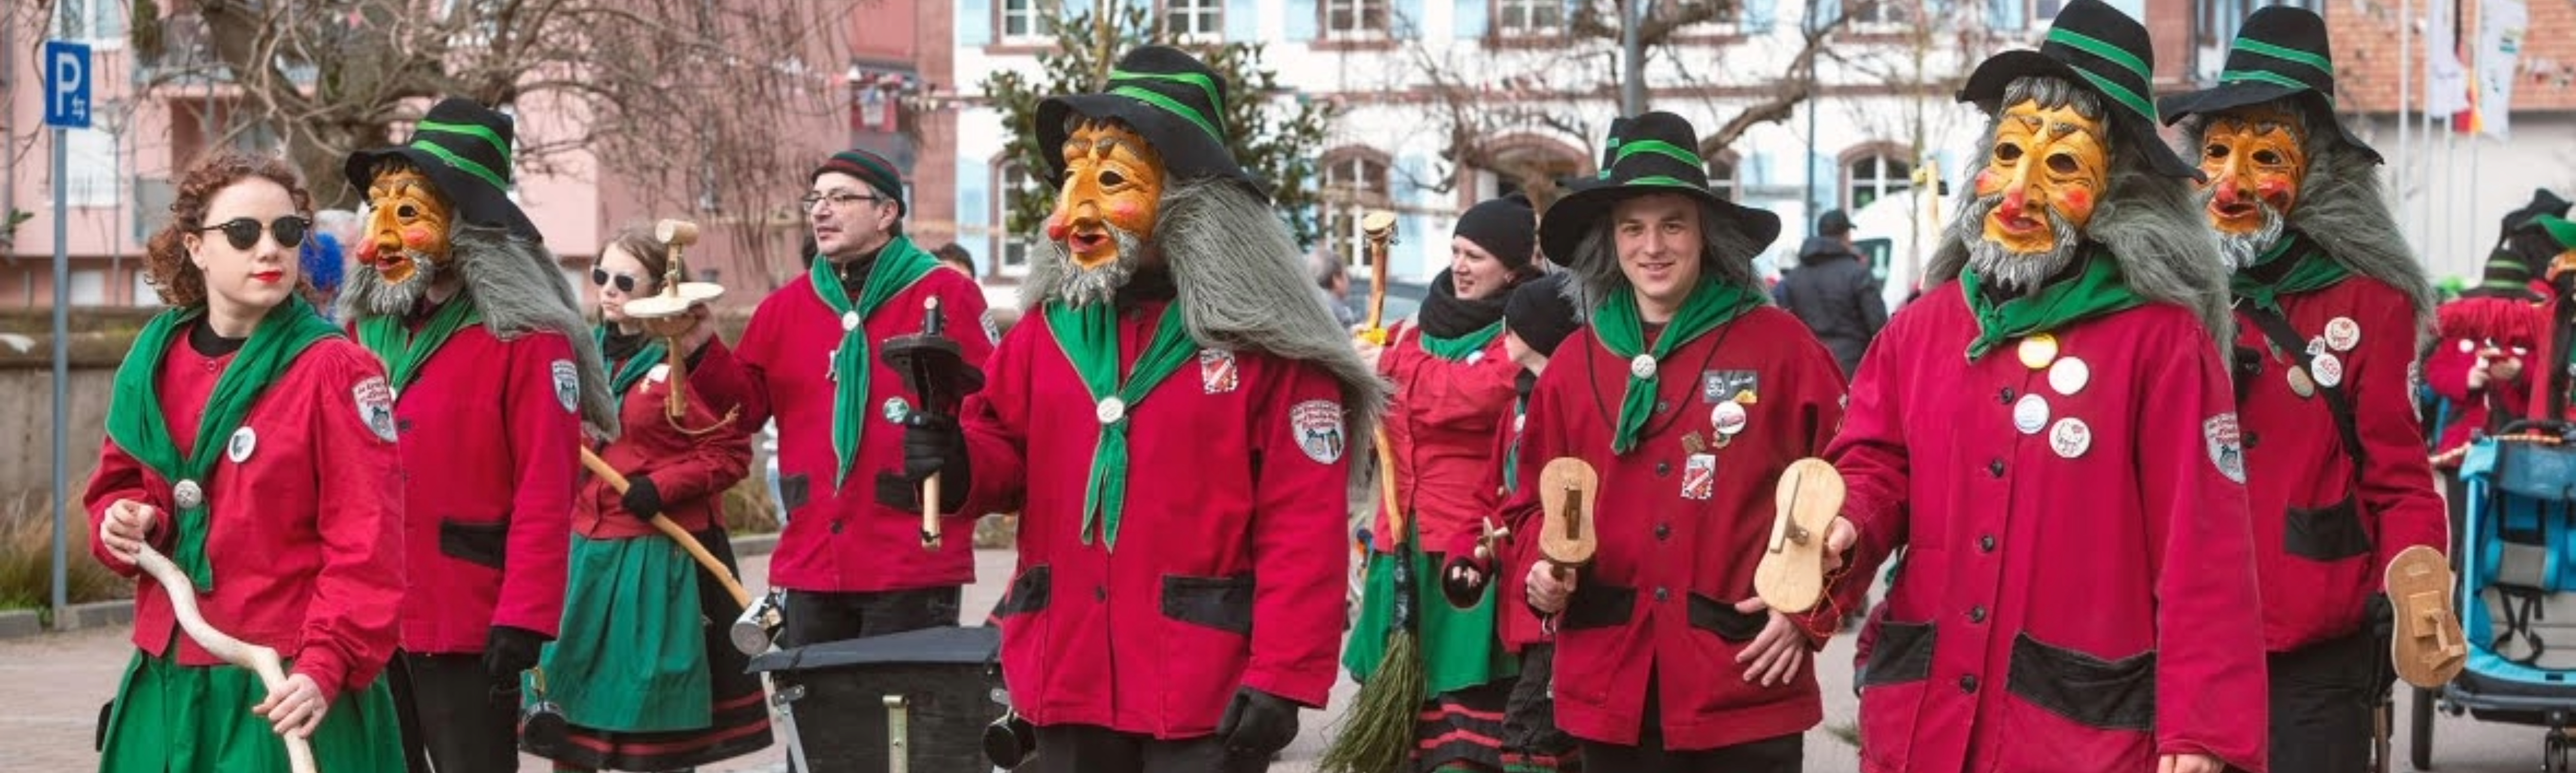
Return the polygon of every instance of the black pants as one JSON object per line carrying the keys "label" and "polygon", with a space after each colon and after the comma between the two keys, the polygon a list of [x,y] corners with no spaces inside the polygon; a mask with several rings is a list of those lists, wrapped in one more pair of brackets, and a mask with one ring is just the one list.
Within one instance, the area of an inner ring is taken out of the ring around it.
{"label": "black pants", "polygon": [[2387,650],[2368,631],[2287,652],[2271,653],[2268,659],[2271,773],[2345,773],[2363,770],[2373,742],[2372,712],[2380,696],[2373,694],[2378,665],[2374,660],[2388,658]]}
{"label": "black pants", "polygon": [[1666,749],[1661,731],[1657,672],[1650,671],[1638,744],[1632,745],[1608,744],[1585,739],[1580,742],[1584,770],[1626,773],[1800,773],[1803,763],[1803,735],[1795,733],[1713,749],[1677,751]]}
{"label": "black pants", "polygon": [[1574,739],[1555,724],[1555,702],[1552,695],[1552,644],[1529,644],[1522,653],[1520,675],[1513,685],[1507,701],[1504,746],[1506,754],[1526,757],[1559,758],[1568,756],[1576,747]]}
{"label": "black pants", "polygon": [[781,649],[868,636],[877,636],[958,624],[962,592],[959,586],[876,592],[816,592],[789,590],[785,597],[783,613],[785,621],[779,644]]}
{"label": "black pants", "polygon": [[1221,739],[1212,736],[1172,741],[1157,740],[1149,735],[1129,734],[1091,725],[1058,725],[1037,728],[1035,756],[1016,770],[1020,773],[1262,773],[1270,768],[1270,755],[1231,755],[1224,747]]}
{"label": "black pants", "polygon": [[521,695],[516,680],[499,682],[485,672],[480,654],[448,654],[426,655],[398,651],[386,670],[397,712],[410,773],[512,773],[518,769],[516,719]]}

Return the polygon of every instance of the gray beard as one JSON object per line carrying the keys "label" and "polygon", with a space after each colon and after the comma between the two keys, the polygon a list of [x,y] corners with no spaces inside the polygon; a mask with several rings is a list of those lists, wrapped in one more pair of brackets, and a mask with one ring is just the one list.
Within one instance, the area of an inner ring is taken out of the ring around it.
{"label": "gray beard", "polygon": [[[2264,202],[2257,200],[2256,204],[2263,216],[2262,225],[2252,232],[2240,234],[2219,232],[2217,236],[2219,251],[2231,272],[2245,270],[2266,252],[2276,245],[2284,233],[2286,219],[2279,210]],[[2201,195],[2200,200],[2204,213],[2215,189]]]}
{"label": "gray beard", "polygon": [[[1981,238],[1966,239],[1967,263],[1987,284],[2020,294],[2035,293],[2043,283],[2066,267],[2073,260],[2083,240],[2075,227],[2052,210],[2045,214],[2054,235],[2054,243],[2049,249],[2033,253],[2013,252],[2001,244]],[[2000,205],[2001,195],[1972,200],[1957,222],[1963,227],[1981,228],[1988,214]]]}
{"label": "gray beard", "polygon": [[1130,280],[1141,264],[1145,239],[1128,231],[1110,225],[1109,229],[1117,248],[1117,255],[1110,264],[1090,269],[1081,269],[1073,263],[1068,243],[1061,241],[1048,241],[1050,249],[1055,251],[1054,258],[1073,273],[1063,284],[1060,297],[1071,307],[1080,308],[1096,303],[1108,303],[1114,300],[1116,292]]}
{"label": "gray beard", "polygon": [[[357,294],[356,307],[371,315],[386,316],[398,316],[410,314],[426,297],[430,288],[440,277],[441,265],[424,253],[406,250],[405,257],[410,260],[415,269],[414,275],[407,281],[397,284],[378,282],[348,285]],[[357,270],[375,270],[370,267],[362,267]]]}

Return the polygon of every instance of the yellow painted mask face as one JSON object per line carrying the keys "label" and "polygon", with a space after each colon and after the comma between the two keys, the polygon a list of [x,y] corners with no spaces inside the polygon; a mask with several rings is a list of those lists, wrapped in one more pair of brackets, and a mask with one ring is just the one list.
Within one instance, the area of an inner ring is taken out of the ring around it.
{"label": "yellow painted mask face", "polygon": [[400,285],[417,276],[419,259],[443,264],[451,250],[448,237],[453,211],[437,193],[432,182],[417,170],[400,167],[378,172],[367,192],[371,212],[356,252],[359,263],[375,268],[386,285]]}
{"label": "yellow painted mask face", "polygon": [[2208,120],[2201,149],[2200,167],[2207,177],[2206,190],[2210,193],[2207,214],[2214,227],[2223,233],[2238,235],[2254,233],[2264,226],[2265,218],[2260,204],[2267,204],[2285,217],[2291,209],[2307,169],[2303,140],[2294,117],[2274,104],[2224,112]]}
{"label": "yellow painted mask face", "polygon": [[2082,117],[2070,106],[2043,108],[2028,100],[2007,107],[1997,127],[1988,167],[1974,182],[1977,197],[2001,196],[2001,201],[1983,223],[1983,237],[2015,253],[2041,253],[2056,247],[2056,236],[2048,218],[2052,213],[2081,232],[2090,219],[2107,179],[2108,162],[2102,121]]}
{"label": "yellow painted mask face", "polygon": [[1048,238],[1066,243],[1075,265],[1089,271],[1120,259],[1118,243],[1111,232],[1112,227],[1141,239],[1150,238],[1157,222],[1164,185],[1164,169],[1157,153],[1141,135],[1113,123],[1092,121],[1072,131],[1061,149],[1066,171],[1056,210],[1045,221]]}

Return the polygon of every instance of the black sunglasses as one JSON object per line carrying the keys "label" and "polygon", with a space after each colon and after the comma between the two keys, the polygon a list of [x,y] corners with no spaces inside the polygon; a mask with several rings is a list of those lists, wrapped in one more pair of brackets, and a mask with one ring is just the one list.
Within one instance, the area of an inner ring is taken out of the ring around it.
{"label": "black sunglasses", "polygon": [[606,287],[614,283],[615,287],[622,293],[634,293],[639,280],[634,275],[618,272],[610,272],[602,268],[594,267],[591,271],[591,280],[597,287]]}
{"label": "black sunglasses", "polygon": [[[250,250],[256,246],[262,231],[262,225],[253,218],[241,217],[219,224],[195,229],[199,232],[221,230],[232,247],[237,250]],[[278,217],[267,226],[267,230],[274,235],[280,246],[290,249],[300,247],[313,222],[308,218],[292,215]]]}

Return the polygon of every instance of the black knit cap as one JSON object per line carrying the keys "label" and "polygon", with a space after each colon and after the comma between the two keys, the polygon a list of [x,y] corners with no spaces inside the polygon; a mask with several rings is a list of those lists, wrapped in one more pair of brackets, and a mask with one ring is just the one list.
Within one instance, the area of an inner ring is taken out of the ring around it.
{"label": "black knit cap", "polygon": [[2012,50],[1993,55],[1978,66],[1957,95],[1960,102],[1975,103],[1990,115],[2000,115],[2006,106],[1999,103],[2011,81],[2030,76],[2055,77],[2104,98],[2107,121],[2122,137],[2125,150],[2143,155],[2158,173],[2171,177],[2198,180],[2202,176],[2196,166],[2181,159],[2159,134],[2156,105],[2151,101],[2154,52],[2146,27],[2102,0],[2073,0],[2062,8],[2039,50]]}
{"label": "black knit cap", "polygon": [[477,226],[502,228],[515,235],[541,242],[543,236],[520,208],[508,198],[512,171],[513,119],[470,99],[449,97],[433,105],[414,126],[412,138],[404,145],[352,152],[344,164],[344,173],[353,187],[362,192],[371,187],[379,164],[396,158],[421,171],[437,189],[438,195],[453,207],[460,222]]}
{"label": "black knit cap", "polygon": [[2164,123],[2169,125],[2188,115],[2221,113],[2235,108],[2291,99],[2320,131],[2331,125],[2342,143],[2368,156],[2375,163],[2382,161],[2380,154],[2350,132],[2335,114],[2335,79],[2326,21],[2314,12],[2291,6],[2273,6],[2257,10],[2244,21],[2228,54],[2217,84],[2211,88],[2166,98],[2160,104]]}
{"label": "black knit cap", "polygon": [[1461,215],[1454,230],[1454,235],[1464,237],[1490,253],[1514,272],[1526,269],[1533,263],[1536,240],[1536,227],[1534,209],[1526,197],[1518,193],[1479,203]]}
{"label": "black knit cap", "polygon": [[1580,327],[1574,307],[1563,293],[1569,273],[1560,271],[1520,285],[1512,289],[1505,302],[1504,317],[1506,330],[1542,355],[1551,356],[1561,343]]}
{"label": "black knit cap", "polygon": [[908,207],[903,198],[901,176],[892,164],[882,157],[864,150],[852,149],[835,153],[812,173],[809,182],[826,173],[841,173],[860,179],[883,198],[898,205],[899,214],[908,213]]}

